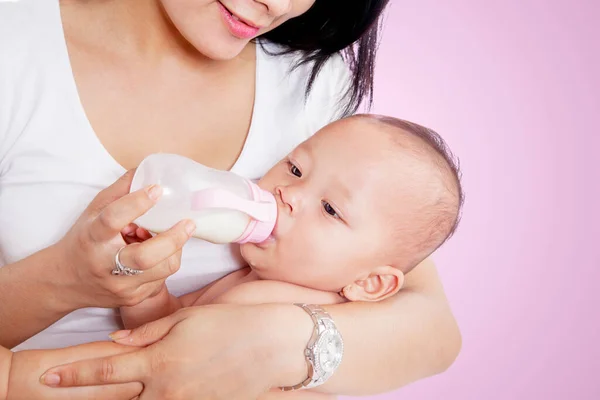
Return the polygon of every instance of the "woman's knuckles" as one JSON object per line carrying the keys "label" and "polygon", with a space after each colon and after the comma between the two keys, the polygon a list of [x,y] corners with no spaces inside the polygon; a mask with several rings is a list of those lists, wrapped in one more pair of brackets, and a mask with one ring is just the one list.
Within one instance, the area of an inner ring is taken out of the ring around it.
{"label": "woman's knuckles", "polygon": [[166,266],[169,273],[169,275],[171,275],[175,273],[179,270],[180,266],[180,257],[177,255],[173,255],[166,260]]}
{"label": "woman's knuckles", "polygon": [[121,303],[120,306],[132,307],[137,305],[143,301],[137,298],[125,298],[119,303]]}
{"label": "woman's knuckles", "polygon": [[103,210],[97,217],[100,223],[106,228],[111,231],[120,231],[122,227],[118,217],[119,212],[112,208],[108,207]]}
{"label": "woman's knuckles", "polygon": [[[150,374],[153,376],[160,376],[168,371],[173,369],[168,367],[170,366],[169,358],[164,352],[160,351],[156,351],[151,353],[149,362],[150,370]],[[136,335],[141,341],[145,341],[152,338],[156,337],[156,332],[151,328],[149,324],[145,324],[136,330]],[[166,381],[165,385],[168,386],[171,384]]]}
{"label": "woman's knuckles", "polygon": [[164,239],[167,241],[170,248],[170,252],[174,253],[181,249],[190,237],[188,233],[186,232],[183,224],[176,225],[172,230],[165,232]]}
{"label": "woman's knuckles", "polygon": [[64,368],[57,373],[60,377],[60,386],[77,386],[82,383],[81,376],[78,370],[74,368]]}
{"label": "woman's knuckles", "polygon": [[116,298],[124,302],[135,301],[136,299],[135,287],[132,287],[131,284],[124,280],[129,277],[123,277],[122,282],[119,282],[108,289],[111,294]]}
{"label": "woman's knuckles", "polygon": [[113,363],[111,359],[104,358],[106,359],[102,359],[100,369],[98,370],[97,377],[100,382],[105,383],[112,383],[115,378],[119,378],[116,375],[116,371]]}

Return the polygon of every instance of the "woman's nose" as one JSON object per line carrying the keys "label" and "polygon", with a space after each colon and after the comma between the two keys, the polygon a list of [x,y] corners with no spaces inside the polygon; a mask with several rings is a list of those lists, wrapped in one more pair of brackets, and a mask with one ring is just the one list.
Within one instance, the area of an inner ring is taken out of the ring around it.
{"label": "woman's nose", "polygon": [[283,16],[291,10],[292,2],[294,0],[255,0],[257,3],[261,3],[267,8],[268,12],[273,18],[277,18]]}

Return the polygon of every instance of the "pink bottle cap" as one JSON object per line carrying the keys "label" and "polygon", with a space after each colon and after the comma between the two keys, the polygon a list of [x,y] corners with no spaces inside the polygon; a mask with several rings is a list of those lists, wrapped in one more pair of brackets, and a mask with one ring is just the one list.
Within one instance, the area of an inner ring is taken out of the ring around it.
{"label": "pink bottle cap", "polygon": [[275,226],[277,218],[277,206],[275,197],[269,192],[262,189],[257,185],[251,181],[247,181],[252,191],[253,198],[256,203],[262,205],[265,218],[253,218],[243,234],[234,242],[239,243],[245,243],[249,242],[254,243],[259,243],[265,241],[272,232]]}
{"label": "pink bottle cap", "polygon": [[251,217],[250,222],[240,237],[233,242],[238,243],[248,243],[246,242],[259,243],[265,241],[272,232],[275,226],[277,218],[277,205],[274,196],[249,180],[246,180],[252,197],[251,200],[244,199],[226,190],[217,188],[204,189],[195,193],[192,200],[192,209],[197,210],[209,208],[226,208],[240,211]]}

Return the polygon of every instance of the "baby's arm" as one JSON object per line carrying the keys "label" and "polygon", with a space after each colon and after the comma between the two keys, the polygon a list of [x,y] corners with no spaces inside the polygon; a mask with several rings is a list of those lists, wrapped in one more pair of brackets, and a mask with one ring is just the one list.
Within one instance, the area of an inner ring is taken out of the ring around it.
{"label": "baby's arm", "polygon": [[140,326],[146,323],[162,318],[171,314],[179,309],[183,307],[181,300],[169,293],[166,284],[163,284],[159,292],[155,295],[134,306],[124,306],[120,307],[120,316],[126,329],[132,329]]}
{"label": "baby's arm", "polygon": [[248,267],[234,272],[194,292],[184,295],[179,298],[169,293],[165,284],[163,284],[159,292],[155,295],[134,306],[124,306],[120,308],[120,313],[125,329],[132,329],[140,326],[146,323],[159,319],[169,315],[181,308],[190,306],[207,304],[210,300],[229,289],[234,285],[252,278],[249,274],[250,270]]}
{"label": "baby's arm", "polygon": [[[307,288],[296,285],[278,281],[258,280],[246,282],[233,287],[225,292],[214,298],[210,303],[221,304],[225,303],[242,304],[277,303],[298,303],[321,304],[332,304],[345,302],[344,298],[335,293],[321,291]],[[283,392],[273,388],[271,391],[260,396],[258,400],[335,400],[337,396],[319,393],[308,390],[301,390],[293,392]]]}
{"label": "baby's arm", "polygon": [[[132,328],[165,316],[170,314],[182,307],[210,304],[225,304],[295,303],[330,304],[340,303],[345,301],[342,297],[335,293],[320,291],[278,281],[257,280],[248,267],[235,272],[197,291],[177,298],[169,293],[165,284],[158,294],[133,307],[121,307],[121,316],[127,329]],[[331,400],[337,397],[305,390],[294,392],[282,392],[275,389],[261,396],[258,400]]]}

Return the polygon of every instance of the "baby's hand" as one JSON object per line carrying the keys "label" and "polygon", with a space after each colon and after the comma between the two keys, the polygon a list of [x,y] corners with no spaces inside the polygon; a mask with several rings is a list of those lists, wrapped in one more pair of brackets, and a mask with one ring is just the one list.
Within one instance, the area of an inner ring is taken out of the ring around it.
{"label": "baby's hand", "polygon": [[124,240],[127,244],[136,243],[140,243],[152,238],[152,234],[147,230],[138,226],[136,223],[131,223],[127,226],[121,230],[121,234]]}
{"label": "baby's hand", "polygon": [[149,322],[162,318],[171,314],[182,307],[179,299],[169,293],[165,282],[149,297],[137,305],[128,307],[126,306],[120,308],[120,312],[125,328],[130,329],[135,328]]}
{"label": "baby's hand", "polygon": [[140,303],[141,304],[153,298],[158,296],[167,297],[169,294],[168,289],[165,282],[163,282],[163,284],[156,289],[148,298]]}

